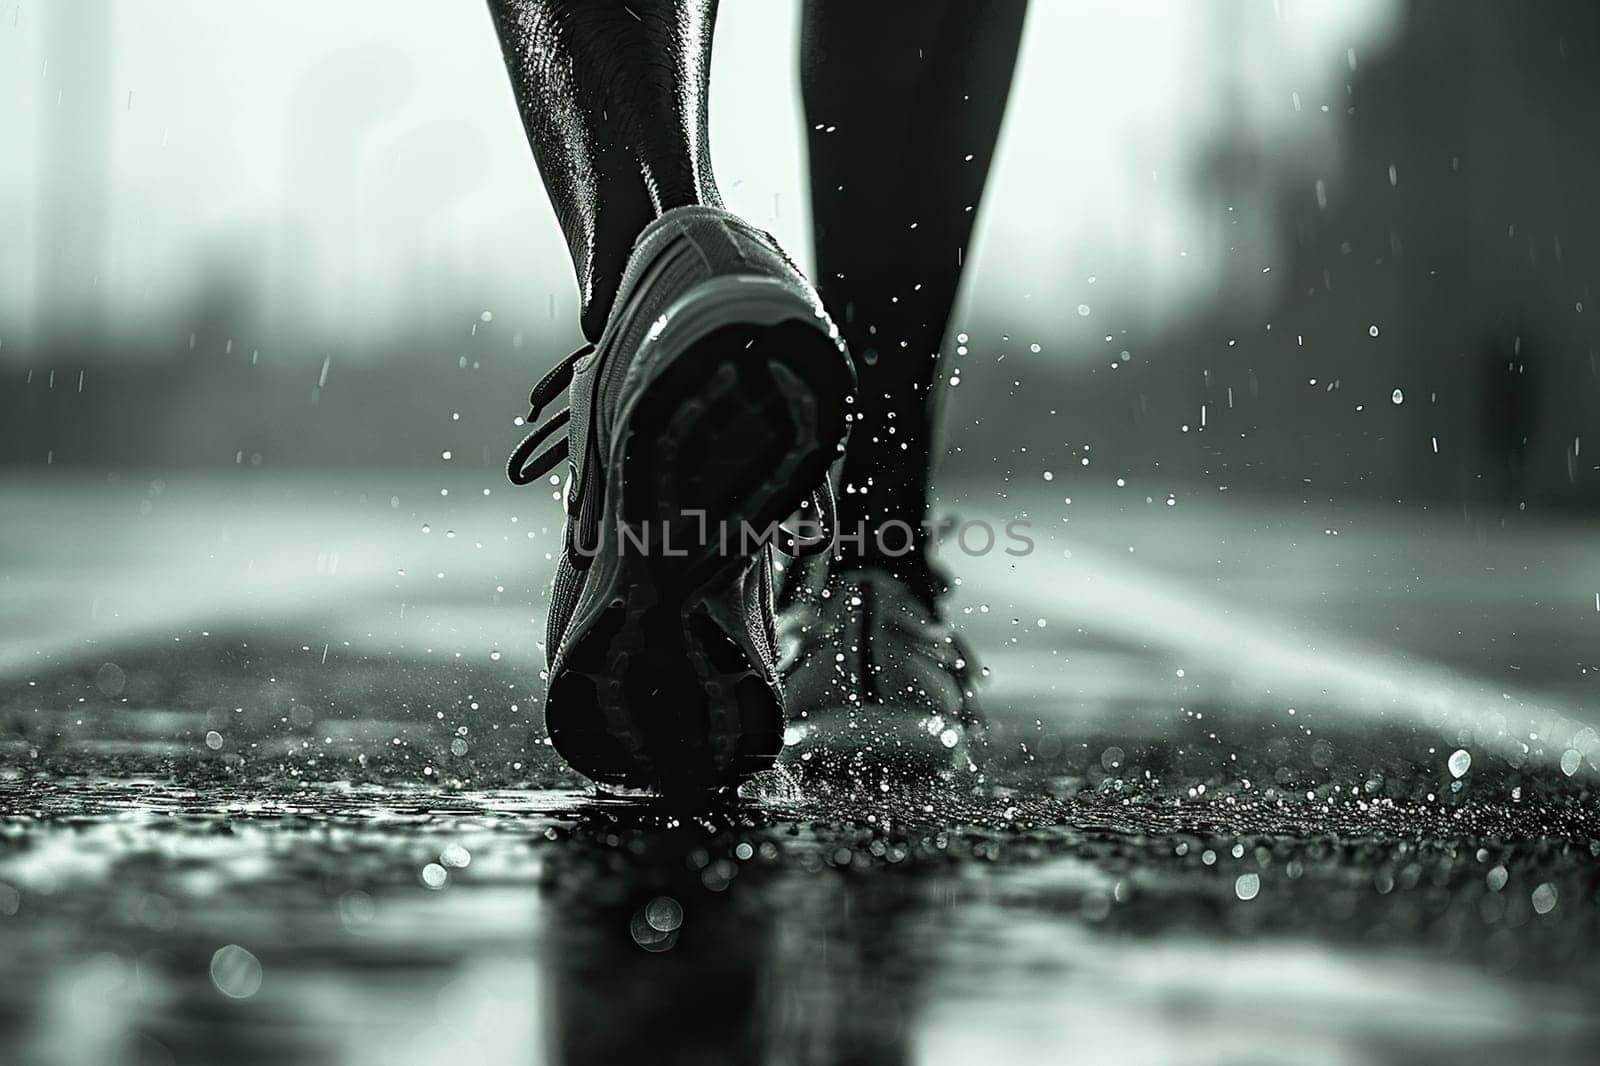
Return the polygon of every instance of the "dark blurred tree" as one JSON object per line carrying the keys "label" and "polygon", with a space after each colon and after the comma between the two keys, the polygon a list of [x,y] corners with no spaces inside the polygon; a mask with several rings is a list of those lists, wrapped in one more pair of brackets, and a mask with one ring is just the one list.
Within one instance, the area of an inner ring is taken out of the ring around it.
{"label": "dark blurred tree", "polygon": [[[1409,0],[1399,34],[1382,55],[1364,59],[1350,78],[1343,122],[1348,154],[1344,175],[1330,175],[1322,190],[1287,189],[1283,217],[1296,236],[1292,287],[1272,317],[1303,341],[1306,356],[1294,358],[1287,342],[1271,388],[1303,396],[1306,366],[1335,379],[1343,401],[1297,403],[1288,411],[1302,440],[1346,466],[1346,482],[1362,482],[1386,495],[1501,503],[1511,478],[1529,505],[1600,506],[1600,467],[1578,461],[1585,429],[1600,428],[1596,283],[1600,262],[1600,136],[1600,4],[1585,0],[1510,5],[1494,0]],[[1505,377],[1507,363],[1537,358],[1537,372]],[[1518,333],[1538,339],[1537,352],[1512,350]],[[1394,388],[1404,400],[1386,411]]]}

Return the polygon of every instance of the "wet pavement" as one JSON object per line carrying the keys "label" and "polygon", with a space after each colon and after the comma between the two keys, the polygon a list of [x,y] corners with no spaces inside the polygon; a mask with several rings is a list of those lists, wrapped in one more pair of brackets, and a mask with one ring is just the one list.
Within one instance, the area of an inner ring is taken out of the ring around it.
{"label": "wet pavement", "polygon": [[[983,694],[994,723],[986,772],[949,788],[817,780],[789,767],[714,810],[689,814],[590,793],[542,744],[538,637],[554,511],[470,483],[302,481],[90,481],[8,481],[0,537],[0,1061],[8,1063],[600,1063],[641,1056],[684,1062],[1301,1062],[1592,1061],[1600,1030],[1600,808],[1595,803],[1600,546],[1582,525],[1481,522],[1411,510],[1352,512],[1139,496],[1029,502],[1040,546],[1029,558],[946,556],[962,579],[953,608],[992,676]],[[971,494],[948,502],[1003,525],[1018,501]]]}

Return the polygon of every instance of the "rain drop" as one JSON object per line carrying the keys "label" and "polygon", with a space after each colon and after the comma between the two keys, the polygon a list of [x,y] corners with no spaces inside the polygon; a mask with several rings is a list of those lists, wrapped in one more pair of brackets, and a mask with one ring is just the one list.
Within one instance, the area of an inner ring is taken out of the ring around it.
{"label": "rain drop", "polygon": [[683,910],[681,905],[676,899],[666,896],[652,898],[644,909],[644,917],[647,924],[653,929],[662,933],[670,933],[680,928],[683,920]]}
{"label": "rain drop", "polygon": [[1549,882],[1545,882],[1536,887],[1531,894],[1531,900],[1534,910],[1541,915],[1547,914],[1556,907],[1558,899],[1558,892],[1555,886]]}
{"label": "rain drop", "polygon": [[261,987],[263,976],[262,966],[257,958],[248,950],[235,944],[228,944],[214,952],[210,965],[210,975],[214,985],[224,995],[234,999],[245,999],[254,995]]}

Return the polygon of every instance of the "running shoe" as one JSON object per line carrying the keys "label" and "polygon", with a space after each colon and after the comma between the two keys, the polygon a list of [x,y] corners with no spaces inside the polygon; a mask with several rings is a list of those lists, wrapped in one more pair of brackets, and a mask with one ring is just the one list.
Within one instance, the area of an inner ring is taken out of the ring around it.
{"label": "running shoe", "polygon": [[935,778],[960,781],[979,773],[984,727],[974,686],[979,673],[961,636],[902,578],[874,565],[827,565],[825,558],[794,560],[783,575],[778,616],[780,667],[790,710],[784,761],[805,779],[857,785]]}
{"label": "running shoe", "polygon": [[[570,405],[530,432],[507,464],[513,483],[530,484],[568,460],[565,531],[547,619],[546,728],[555,749],[574,768],[604,787],[679,792],[729,787],[771,766],[782,745],[784,717],[777,663],[771,561],[774,543],[788,551],[827,550],[833,503],[826,470],[841,450],[854,376],[845,348],[813,288],[770,236],[721,209],[697,206],[669,210],[645,229],[636,242],[602,337],[558,363],[530,393],[529,425],[566,389]],[[779,523],[800,513],[810,537]]]}

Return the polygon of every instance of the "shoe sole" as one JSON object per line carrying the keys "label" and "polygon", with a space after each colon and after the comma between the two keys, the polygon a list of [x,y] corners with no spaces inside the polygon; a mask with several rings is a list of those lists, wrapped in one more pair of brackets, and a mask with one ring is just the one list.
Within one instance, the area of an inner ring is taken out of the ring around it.
{"label": "shoe sole", "polygon": [[768,591],[759,568],[769,565],[766,548],[739,536],[743,522],[758,531],[791,515],[825,477],[844,436],[852,376],[847,358],[792,292],[740,279],[718,279],[716,292],[691,294],[654,339],[662,354],[641,357],[630,371],[648,380],[627,385],[634,398],[624,406],[609,442],[602,535],[615,537],[617,529],[644,530],[643,539],[611,540],[596,556],[549,686],[545,719],[555,749],[573,767],[604,786],[678,793],[728,787],[773,765],[782,745],[784,714],[775,664],[762,650],[770,638],[750,633],[748,604]]}

